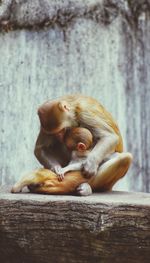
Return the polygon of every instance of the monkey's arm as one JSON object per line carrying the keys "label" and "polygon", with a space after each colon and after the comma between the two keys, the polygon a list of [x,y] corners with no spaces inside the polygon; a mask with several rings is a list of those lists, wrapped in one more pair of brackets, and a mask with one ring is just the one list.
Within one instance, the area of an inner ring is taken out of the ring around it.
{"label": "monkey's arm", "polygon": [[35,147],[34,153],[39,162],[45,167],[43,168],[51,169],[55,168],[53,167],[59,165],[58,161],[53,157],[51,152],[52,144],[52,136],[49,136],[44,133],[41,130],[40,132],[37,139]]}
{"label": "monkey's arm", "polygon": [[[97,174],[98,168],[100,164],[107,156],[115,151],[117,147],[119,141],[119,137],[117,132],[116,131],[117,127],[114,121],[110,119],[108,120],[107,116],[103,115],[94,118],[94,116],[90,114],[87,113],[88,117],[88,124],[86,124],[86,120],[87,116],[86,117],[82,117],[81,122],[80,121],[81,126],[88,128],[92,133],[95,141],[95,145],[92,150],[88,155],[87,158],[84,163],[83,166],[82,172],[88,177],[90,177]],[[115,129],[113,127],[114,125]]]}
{"label": "monkey's arm", "polygon": [[55,173],[56,171],[56,173],[59,178],[59,180],[63,180],[64,178],[65,173],[69,172],[70,171],[77,171],[81,170],[81,169],[83,162],[81,161],[75,161],[77,162],[72,162],[70,163],[66,166],[62,168],[61,167],[57,167]]}
{"label": "monkey's arm", "polygon": [[114,152],[115,152],[115,149],[118,142],[118,138],[117,134],[105,131],[105,132],[103,135],[101,132],[101,138],[99,139],[98,140],[96,144],[90,153],[89,152],[88,158],[93,159],[98,165],[109,155]]}
{"label": "monkey's arm", "polygon": [[100,139],[97,142],[95,146],[91,152],[89,154],[85,162],[84,162],[82,171],[85,176],[90,177],[97,174],[97,171],[100,164],[108,155],[114,152],[115,152],[116,145],[118,142],[118,136],[115,134],[107,133],[106,131],[105,136],[104,136]]}

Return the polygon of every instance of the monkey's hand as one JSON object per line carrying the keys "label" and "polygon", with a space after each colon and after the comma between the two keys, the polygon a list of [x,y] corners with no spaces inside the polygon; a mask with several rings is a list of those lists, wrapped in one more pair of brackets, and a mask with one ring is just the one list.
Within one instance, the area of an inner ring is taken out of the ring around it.
{"label": "monkey's hand", "polygon": [[83,164],[81,170],[82,174],[87,178],[91,178],[91,177],[96,175],[98,170],[99,165],[96,161],[95,159],[88,157]]}
{"label": "monkey's hand", "polygon": [[63,168],[59,165],[55,165],[54,167],[54,171],[57,175],[58,176],[58,180],[61,181],[64,179],[64,173]]}

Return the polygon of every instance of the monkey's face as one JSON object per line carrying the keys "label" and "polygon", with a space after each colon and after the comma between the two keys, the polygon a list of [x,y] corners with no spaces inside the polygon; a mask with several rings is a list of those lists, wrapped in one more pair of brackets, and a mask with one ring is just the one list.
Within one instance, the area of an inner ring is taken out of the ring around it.
{"label": "monkey's face", "polygon": [[46,103],[41,106],[38,110],[38,113],[41,125],[42,130],[47,134],[53,135],[57,135],[58,133],[58,138],[62,138],[64,134],[65,129],[74,125],[74,120],[72,117],[72,116],[71,112],[69,108],[65,103],[57,102],[53,102],[51,103]]}

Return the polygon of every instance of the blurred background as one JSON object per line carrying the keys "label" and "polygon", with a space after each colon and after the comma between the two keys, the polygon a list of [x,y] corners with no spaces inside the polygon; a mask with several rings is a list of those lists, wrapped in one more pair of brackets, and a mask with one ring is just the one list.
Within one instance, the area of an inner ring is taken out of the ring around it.
{"label": "blurred background", "polygon": [[94,97],[104,105],[113,115],[118,122],[124,139],[125,149],[133,154],[134,160],[129,172],[115,187],[116,190],[137,191],[150,192],[150,94],[150,5],[149,0],[145,1],[113,0],[106,1],[98,0],[77,1],[73,0],[43,1],[41,6],[40,0],[26,1],[21,0],[17,1],[0,1],[0,130],[0,147],[1,151],[0,166],[0,185],[12,184],[22,175],[40,166],[33,153],[35,143],[39,129],[39,121],[36,113],[38,106],[48,99],[52,99],[66,94],[81,93]]}

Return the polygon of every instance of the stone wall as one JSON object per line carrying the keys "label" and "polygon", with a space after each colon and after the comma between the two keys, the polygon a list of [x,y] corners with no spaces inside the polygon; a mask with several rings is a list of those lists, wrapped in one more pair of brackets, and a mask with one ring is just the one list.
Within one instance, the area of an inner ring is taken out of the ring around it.
{"label": "stone wall", "polygon": [[0,7],[0,117],[1,128],[0,133],[0,143],[1,153],[0,164],[1,184],[12,183],[21,175],[39,166],[33,155],[33,151],[39,125],[36,109],[42,102],[50,98],[58,97],[66,93],[80,92],[93,96],[103,103],[118,121],[125,141],[125,148],[134,154],[134,161],[129,173],[118,185],[118,189],[145,191],[150,191],[150,164],[149,160],[150,138],[149,126],[150,114],[150,90],[149,86],[150,78],[150,0],[88,0],[84,1],[66,0],[31,0],[0,0]]}

